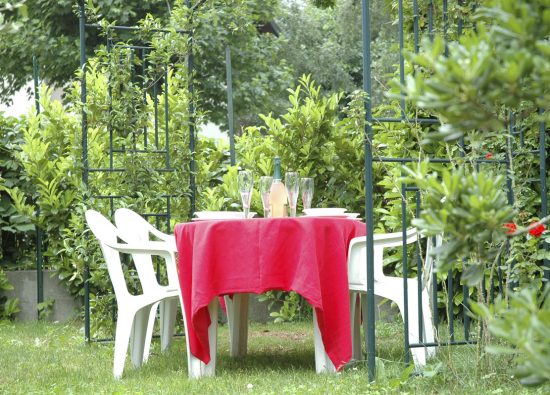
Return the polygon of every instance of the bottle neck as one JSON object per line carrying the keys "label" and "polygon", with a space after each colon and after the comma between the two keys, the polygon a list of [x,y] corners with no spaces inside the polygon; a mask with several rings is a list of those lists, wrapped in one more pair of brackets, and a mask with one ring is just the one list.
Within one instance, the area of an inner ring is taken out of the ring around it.
{"label": "bottle neck", "polygon": [[281,167],[280,158],[276,157],[274,163],[274,174],[273,179],[276,180],[282,180],[281,173]]}

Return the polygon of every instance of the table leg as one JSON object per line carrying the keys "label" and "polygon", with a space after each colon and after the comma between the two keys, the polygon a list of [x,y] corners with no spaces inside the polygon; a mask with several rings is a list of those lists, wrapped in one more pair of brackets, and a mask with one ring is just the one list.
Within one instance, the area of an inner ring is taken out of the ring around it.
{"label": "table leg", "polygon": [[315,309],[313,308],[314,334],[315,357],[316,371],[318,373],[335,373],[336,369],[329,357],[326,353],[318,325]]}
{"label": "table leg", "polygon": [[191,354],[189,350],[189,344],[187,344],[188,356],[188,372],[190,378],[200,378],[206,376],[214,376],[215,374],[217,347],[217,337],[218,315],[218,301],[215,297],[208,306],[211,320],[211,323],[208,330],[210,354],[210,362],[206,364]]}
{"label": "table leg", "polygon": [[368,329],[368,325],[367,321],[368,319],[367,298],[367,294],[365,293],[361,293],[360,295],[360,299],[361,309],[363,321],[363,331],[365,338],[366,349],[368,350],[368,335],[367,337]]}
{"label": "table leg", "polygon": [[359,294],[355,292],[350,292],[350,307],[351,309],[350,314],[352,346],[352,360],[362,360],[361,337],[361,306],[360,299],[358,299]]}
{"label": "table leg", "polygon": [[227,296],[224,298],[226,306],[230,337],[230,357],[245,356],[247,354],[248,321],[249,293],[241,293],[239,294],[234,294],[232,298]]}

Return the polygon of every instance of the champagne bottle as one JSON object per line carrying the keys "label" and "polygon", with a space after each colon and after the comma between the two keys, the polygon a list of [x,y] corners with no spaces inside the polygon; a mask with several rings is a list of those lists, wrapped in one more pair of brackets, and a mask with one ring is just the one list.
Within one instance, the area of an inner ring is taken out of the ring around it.
{"label": "champagne bottle", "polygon": [[285,217],[287,216],[287,210],[288,198],[286,188],[282,181],[281,172],[281,162],[279,157],[274,157],[274,172],[273,181],[270,190],[269,204],[270,204],[272,218]]}

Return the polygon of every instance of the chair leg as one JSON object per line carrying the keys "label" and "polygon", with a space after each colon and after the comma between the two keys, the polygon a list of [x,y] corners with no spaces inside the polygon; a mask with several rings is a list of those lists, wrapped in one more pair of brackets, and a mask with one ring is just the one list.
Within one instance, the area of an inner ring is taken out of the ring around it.
{"label": "chair leg", "polygon": [[134,367],[139,367],[143,364],[145,344],[147,340],[148,328],[149,319],[150,319],[151,306],[147,306],[137,311],[134,318],[132,329],[130,345],[131,351],[131,357]]}
{"label": "chair leg", "polygon": [[350,316],[351,328],[352,350],[352,359],[357,360],[362,360],[361,337],[361,321],[360,298],[358,301],[358,293],[354,292],[350,292]]}
{"label": "chair leg", "polygon": [[164,352],[170,347],[173,337],[176,319],[178,300],[177,298],[164,299],[160,304],[160,329],[161,347],[161,351]]}
{"label": "chair leg", "polygon": [[148,359],[150,353],[150,349],[153,335],[157,309],[159,302],[153,304],[150,312],[149,319],[147,327],[147,333],[145,337],[144,345],[143,358],[143,363],[146,363]]}
{"label": "chair leg", "polygon": [[[420,343],[421,339],[418,322],[419,306],[417,291],[416,287],[412,287],[409,290],[409,339],[410,343]],[[434,331],[431,310],[429,304],[428,296],[426,290],[423,290],[422,295],[422,343],[434,342]],[[411,353],[416,367],[421,367],[425,365],[428,358],[435,354],[435,347],[431,346],[427,347],[417,347],[411,348]],[[401,306],[400,308],[401,312],[403,310]]]}
{"label": "chair leg", "polygon": [[[419,328],[418,318],[419,312],[419,306],[417,282],[413,279],[408,281],[408,326],[406,335],[409,337],[409,344],[419,344],[421,338]],[[422,296],[422,342],[433,342],[434,335],[432,319],[427,292],[423,289]],[[404,294],[402,288],[390,290],[386,284],[379,284],[378,289],[375,289],[375,293],[383,297],[391,300],[397,304],[400,314],[403,320],[405,315]],[[417,368],[425,365],[428,356],[431,356],[435,351],[435,347],[412,347],[410,350],[414,363]]]}
{"label": "chair leg", "polygon": [[[410,350],[416,368],[423,367],[426,363],[427,357],[427,353],[425,347],[411,347]],[[412,344],[419,343],[420,339],[418,331],[418,327],[414,329],[409,329],[409,343]]]}
{"label": "chair leg", "polygon": [[226,306],[230,337],[230,357],[245,356],[247,354],[248,321],[249,293],[242,293],[240,294],[234,294],[232,298],[227,296],[224,298]]}
{"label": "chair leg", "polygon": [[[408,298],[408,330],[409,344],[416,344],[420,343],[420,335],[418,319],[419,311],[419,306],[416,287],[409,285]],[[423,367],[426,363],[427,355],[427,351],[425,347],[412,347],[410,350],[416,368]],[[404,300],[400,298],[402,300],[396,301],[394,300],[398,306],[403,321],[405,312]],[[426,330],[426,324],[422,318],[422,327],[423,341],[427,341],[424,335]],[[424,311],[425,306],[422,306]]]}
{"label": "chair leg", "polygon": [[134,313],[124,314],[119,311],[119,314],[116,325],[115,343],[114,352],[113,374],[116,379],[118,379],[122,376],[131,333],[133,325]]}
{"label": "chair leg", "polygon": [[[428,343],[434,342],[435,340],[433,320],[432,313],[429,302],[428,295],[427,291],[424,289],[422,293],[423,322],[424,334],[424,341]],[[427,356],[428,358],[434,355],[436,351],[436,347],[432,346],[427,348]]]}
{"label": "chair leg", "polygon": [[188,371],[190,378],[199,378],[207,376],[214,376],[215,374],[217,348],[218,304],[217,298],[214,298],[208,306],[211,320],[211,323],[208,330],[209,337],[210,355],[211,358],[209,363],[205,364],[200,360],[191,354],[188,341],[187,339]]}
{"label": "chair leg", "polygon": [[334,365],[327,354],[325,350],[318,324],[315,309],[313,309],[314,336],[315,359],[316,369],[316,373],[335,373],[336,369]]}

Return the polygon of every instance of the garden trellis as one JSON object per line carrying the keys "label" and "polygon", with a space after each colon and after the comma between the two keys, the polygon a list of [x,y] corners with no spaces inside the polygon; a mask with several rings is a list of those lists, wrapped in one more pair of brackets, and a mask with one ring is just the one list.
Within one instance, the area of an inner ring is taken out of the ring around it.
{"label": "garden trellis", "polygon": [[[405,45],[405,23],[412,24],[413,37],[412,48],[415,53],[419,52],[422,29],[431,41],[437,33],[448,39],[458,39],[463,33],[464,21],[460,12],[456,16],[456,28],[450,24],[449,2],[445,0],[441,2],[412,0],[408,2],[398,0],[398,42],[400,51],[398,70],[400,84],[404,86],[406,72],[404,55]],[[365,145],[365,178],[366,186],[365,209],[367,229],[375,229],[373,198],[373,164],[378,163],[409,163],[418,162],[419,158],[395,158],[378,156],[373,148],[373,141],[376,137],[375,130],[377,126],[390,123],[404,125],[430,125],[439,122],[435,119],[412,116],[407,112],[406,101],[403,95],[400,101],[400,117],[373,117],[373,103],[367,98],[366,102]],[[373,250],[367,247],[368,309],[366,341],[369,375],[372,380],[375,376],[375,338]],[[372,58],[371,53],[371,24],[369,8],[372,2],[368,0],[362,0],[363,30],[363,88],[369,97],[373,96],[371,73]],[[535,182],[539,183],[541,204],[539,214],[541,218],[548,216],[548,208],[546,179],[548,175],[546,164],[546,126],[544,122],[539,122],[539,140],[538,149],[532,150],[527,154],[537,155],[539,163],[539,178]],[[453,272],[448,272],[447,283],[448,296],[447,305],[447,314],[450,338],[448,342],[437,342],[438,346],[470,343],[469,317],[464,313],[464,339],[460,340],[455,339],[453,305]],[[512,146],[512,136],[518,137],[520,146],[524,145],[523,130],[516,127],[516,114],[511,113],[510,118],[507,144],[512,157],[525,154],[516,152]],[[414,192],[416,196],[416,216],[420,209],[419,193],[415,188],[403,185],[401,190],[402,196],[402,228],[404,233],[407,226],[407,201],[406,197],[407,192]],[[410,318],[406,312],[404,317],[405,337],[404,343],[405,351],[405,362],[409,361],[408,347],[419,347],[432,345],[422,342],[418,344],[409,344],[407,333]],[[503,163],[509,171],[511,157],[496,161],[485,158],[476,158],[476,167],[488,162],[494,164],[498,162]],[[466,2],[462,0],[450,3],[457,9],[468,7],[474,10],[478,2]],[[508,170],[507,175],[508,197],[509,203],[513,204],[512,176]],[[437,290],[434,286],[433,297],[434,317],[437,325]],[[464,299],[462,303],[464,312],[468,309],[468,288],[464,286],[463,291]],[[544,269],[544,275],[547,280],[550,275],[547,258],[541,262]],[[403,277],[407,278],[407,254],[403,254]],[[450,163],[448,158],[429,158],[430,162]],[[460,145],[460,157],[468,149],[461,138]],[[373,246],[372,232],[367,232],[367,246]],[[417,258],[417,271],[420,279],[422,268]],[[547,252],[549,247],[546,242],[543,246]],[[422,326],[420,316],[417,325]],[[405,20],[405,14],[409,15],[409,19]],[[490,284],[492,292],[495,284]],[[404,288],[408,284],[404,280]]]}
{"label": "garden trellis", "polygon": [[[151,42],[143,39],[145,28],[122,26],[104,26],[86,23],[86,13],[84,2],[80,2],[80,46],[82,121],[82,147],[83,181],[88,187],[92,199],[108,199],[111,215],[120,203],[129,204],[138,195],[117,193],[117,183],[131,171],[137,172],[137,176],[145,184],[148,177],[154,177],[153,173],[162,174],[182,172],[181,163],[175,164],[173,145],[182,144],[182,141],[172,141],[179,136],[172,132],[177,127],[186,127],[190,162],[184,164],[188,169],[190,193],[164,193],[159,196],[164,202],[164,209],[158,209],[158,202],[147,202],[140,210],[144,216],[155,218],[156,225],[170,231],[174,208],[174,200],[182,199],[189,200],[188,208],[191,214],[195,209],[195,127],[193,95],[193,58],[192,49],[185,54],[176,54],[180,56],[174,64],[171,59],[163,59],[156,64],[149,62],[154,49]],[[89,152],[90,126],[88,116],[89,97],[87,76],[90,66],[86,57],[86,31],[100,32],[105,37],[105,53],[103,58],[107,63],[108,85],[107,136],[99,136],[108,140],[107,161],[90,163]],[[184,87],[188,92],[187,108],[176,108],[180,112],[185,111],[188,115],[183,122],[172,124],[175,117],[171,111],[176,105],[169,103],[171,90]],[[84,271],[85,339],[92,340],[90,328],[90,311],[89,266]],[[187,36],[192,41],[191,31],[152,28],[146,31],[150,38],[154,34],[174,34]],[[129,162],[134,169],[123,168],[119,156],[129,155],[134,158]],[[171,85],[172,80],[178,78],[178,74],[185,74],[184,82],[188,86]],[[102,192],[101,183],[112,183],[107,193]],[[143,112],[151,114],[151,119],[142,119]],[[122,107],[121,114],[117,114],[118,107]],[[120,74],[127,74],[125,79],[120,78]],[[120,144],[130,141],[130,146]],[[157,168],[145,168],[154,164]],[[136,106],[133,110],[125,106]],[[119,39],[123,35],[126,41]],[[120,119],[116,116],[132,119]],[[172,186],[177,185],[177,178]],[[190,2],[185,3],[191,8]],[[153,158],[146,161],[145,157]]]}

